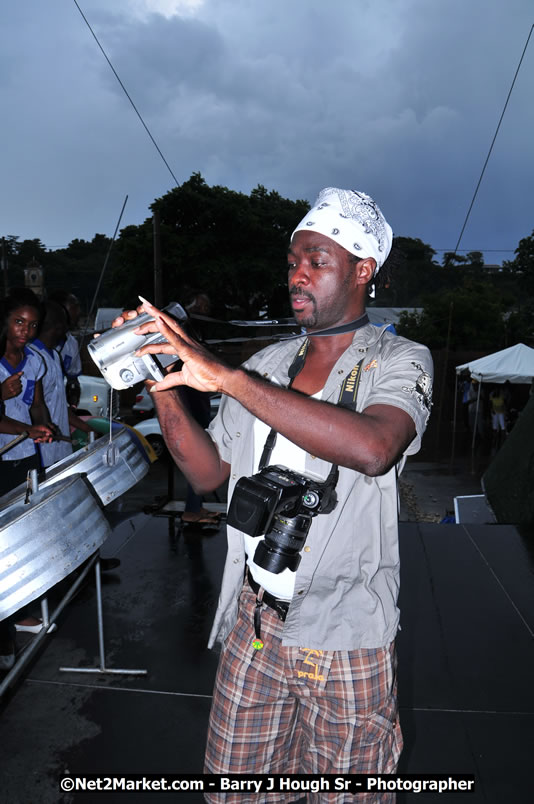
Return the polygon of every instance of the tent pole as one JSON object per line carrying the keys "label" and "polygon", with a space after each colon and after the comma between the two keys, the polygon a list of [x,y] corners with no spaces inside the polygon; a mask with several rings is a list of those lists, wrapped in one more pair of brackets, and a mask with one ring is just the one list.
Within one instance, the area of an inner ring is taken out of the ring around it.
{"label": "tent pole", "polygon": [[452,473],[455,454],[455,440],[456,434],[457,412],[457,402],[458,380],[458,376],[455,372],[455,391],[454,400],[453,423],[452,443],[451,450],[450,463],[449,468],[449,472]]}
{"label": "tent pole", "polygon": [[479,406],[481,393],[482,377],[478,382],[478,390],[474,424],[473,433],[471,455],[471,474],[475,474],[474,458],[476,437],[477,433],[478,422]]}

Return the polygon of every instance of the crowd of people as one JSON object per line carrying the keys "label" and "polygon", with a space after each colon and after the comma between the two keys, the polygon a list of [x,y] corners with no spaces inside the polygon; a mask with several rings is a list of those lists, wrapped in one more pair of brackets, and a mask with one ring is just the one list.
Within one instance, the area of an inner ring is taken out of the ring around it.
{"label": "crowd of people", "polygon": [[522,405],[516,398],[512,384],[508,380],[503,383],[480,383],[467,373],[459,378],[459,388],[462,405],[464,426],[471,436],[475,435],[477,441],[487,446],[493,451],[499,449],[514,425]]}

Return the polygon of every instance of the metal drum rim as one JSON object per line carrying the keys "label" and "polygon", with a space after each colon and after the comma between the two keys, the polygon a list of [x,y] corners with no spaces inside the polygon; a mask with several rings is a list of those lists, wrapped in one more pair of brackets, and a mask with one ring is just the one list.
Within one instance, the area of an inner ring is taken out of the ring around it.
{"label": "metal drum rim", "polygon": [[24,515],[37,510],[60,492],[67,490],[73,484],[81,480],[88,494],[92,495],[87,483],[85,482],[83,473],[77,473],[68,476],[37,490],[37,494],[42,493],[43,496],[37,501],[32,501],[33,493],[30,498],[30,502],[24,504],[24,495],[20,495],[5,509],[0,512],[0,532],[7,526],[2,524],[2,519],[15,509],[21,508],[22,509],[18,518],[24,517]]}
{"label": "metal drum rim", "polygon": [[[71,466],[75,466],[80,461],[99,449],[109,445],[109,437],[107,440],[105,436],[110,434],[102,434],[101,438],[96,439],[95,441],[87,444],[83,447],[69,455],[66,456],[51,466],[48,470],[53,470],[67,463]],[[128,437],[128,441],[132,442],[125,427],[121,427],[121,429],[112,434],[111,442],[115,441],[125,433]]]}

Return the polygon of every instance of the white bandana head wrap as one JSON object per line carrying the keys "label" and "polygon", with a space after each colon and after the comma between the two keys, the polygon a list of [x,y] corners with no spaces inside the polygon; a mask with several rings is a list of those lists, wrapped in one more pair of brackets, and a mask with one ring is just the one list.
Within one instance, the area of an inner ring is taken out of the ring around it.
{"label": "white bandana head wrap", "polygon": [[333,240],[351,253],[362,259],[373,257],[377,263],[376,273],[385,261],[391,249],[392,241],[392,230],[376,203],[369,196],[362,192],[332,188],[326,188],[321,191],[312,208],[295,229],[292,236],[299,230],[308,230],[318,232]]}

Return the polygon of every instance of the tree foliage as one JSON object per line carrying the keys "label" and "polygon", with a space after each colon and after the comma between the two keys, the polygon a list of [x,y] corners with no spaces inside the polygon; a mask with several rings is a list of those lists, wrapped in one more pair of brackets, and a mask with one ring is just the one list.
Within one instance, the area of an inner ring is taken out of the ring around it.
{"label": "tree foliage", "polygon": [[[424,343],[433,348],[442,348],[449,342],[450,349],[496,350],[520,341],[534,346],[534,289],[532,282],[534,275],[534,237],[522,240],[516,252],[516,259],[499,270],[492,266],[485,266],[482,253],[476,250],[465,255],[445,254],[441,265],[434,260],[435,252],[420,240],[399,236],[394,243],[394,247],[402,258],[391,272],[385,287],[377,292],[375,306],[412,307],[412,311],[403,313],[398,328],[399,333]],[[451,330],[448,338],[449,322]]]}
{"label": "tree foliage", "polygon": [[[248,195],[219,186],[209,187],[200,174],[194,173],[190,179],[153,202],[151,209],[158,212],[160,218],[162,267],[165,298],[180,300],[192,287],[208,293],[222,315],[225,307],[235,315],[257,316],[262,310],[271,309],[279,287],[284,286],[285,309],[282,314],[287,314],[287,303],[285,254],[292,231],[309,208],[307,202],[284,199],[277,193],[259,186]],[[117,258],[112,281],[118,301],[136,300],[138,293],[153,297],[153,280],[150,266],[153,260],[152,221],[148,220],[141,226],[124,229],[117,244]]]}
{"label": "tree foliage", "polygon": [[75,239],[66,248],[55,250],[47,250],[45,246],[38,238],[20,241],[16,236],[5,237],[5,253],[8,266],[8,288],[24,286],[24,270],[32,261],[36,261],[44,269],[45,285],[48,292],[60,289],[66,289],[77,295],[81,302],[83,311],[88,312],[109,247],[111,239],[102,234],[96,234],[91,241]]}
{"label": "tree foliage", "polygon": [[[309,209],[306,201],[291,201],[260,185],[248,195],[220,186],[209,186],[198,172],[154,202],[150,207],[160,218],[163,300],[185,301],[191,290],[207,292],[213,302],[213,314],[220,318],[255,317],[266,311],[271,318],[289,315],[286,281],[285,253],[293,228]],[[391,257],[379,276],[374,305],[421,309],[402,315],[399,332],[439,349],[448,342],[451,349],[498,349],[520,341],[534,347],[534,232],[520,241],[513,261],[505,262],[502,269],[484,265],[482,252],[474,251],[464,255],[446,252],[440,265],[431,246],[417,238],[396,237]],[[21,241],[14,235],[6,235],[4,247],[9,267],[8,280],[10,287],[24,284],[24,268],[34,259],[44,267],[47,291],[65,287],[78,295],[87,313],[112,241],[106,235],[96,234],[91,241],[75,239],[65,248],[50,252],[38,238]],[[128,306],[136,304],[138,295],[154,298],[154,229],[152,217],[140,225],[125,227],[115,242],[96,306]]]}
{"label": "tree foliage", "polygon": [[440,277],[440,267],[434,260],[435,252],[431,247],[419,239],[406,237],[395,237],[391,255],[388,261],[390,268],[387,274],[387,279],[379,283],[375,302],[375,306],[408,307],[420,307],[424,297],[442,284]]}
{"label": "tree foliage", "polygon": [[517,287],[521,296],[530,298],[534,297],[534,230],[531,235],[520,240],[518,247],[515,251],[516,256],[513,261],[505,261],[503,264],[503,271],[512,275],[517,283]]}
{"label": "tree foliage", "polygon": [[504,346],[505,336],[504,312],[501,294],[488,283],[467,282],[463,287],[437,294],[427,295],[421,312],[403,312],[397,329],[399,334],[423,343],[433,349],[444,348],[447,344],[451,350],[489,350]]}

